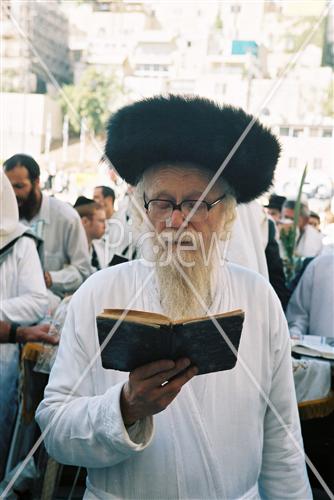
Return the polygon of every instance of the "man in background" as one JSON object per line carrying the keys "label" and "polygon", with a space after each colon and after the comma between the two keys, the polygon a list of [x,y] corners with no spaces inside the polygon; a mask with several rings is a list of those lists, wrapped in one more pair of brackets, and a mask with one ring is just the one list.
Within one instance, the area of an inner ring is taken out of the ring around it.
{"label": "man in background", "polygon": [[[300,203],[300,210],[298,222],[298,227],[299,233],[296,246],[296,254],[301,257],[314,257],[320,254],[323,248],[322,241],[323,236],[313,227],[309,223],[310,211],[305,203]],[[296,201],[291,199],[285,201],[282,208],[282,218],[285,223],[281,228],[280,231],[286,231],[293,224],[295,212]]]}
{"label": "man in background", "polygon": [[114,255],[127,255],[129,244],[129,231],[128,222],[125,215],[123,212],[119,214],[115,210],[114,204],[115,202],[115,192],[110,187],[104,186],[99,186],[94,188],[93,200],[105,210],[106,218],[106,228],[104,236],[96,246],[97,247],[105,246],[101,251],[106,255],[108,255],[108,262],[110,262]]}
{"label": "man in background", "polygon": [[264,206],[266,209],[267,213],[276,224],[278,223],[281,217],[281,212],[284,201],[285,203],[286,197],[278,195],[274,193],[270,195],[268,204]]}
{"label": "man in background", "polygon": [[91,272],[85,234],[78,215],[70,205],[53,197],[49,197],[42,193],[40,185],[40,169],[38,164],[31,156],[23,154],[16,154],[4,162],[4,170],[13,187],[18,204],[20,221],[31,229],[44,243],[43,262],[45,283],[49,291],[49,303],[52,310],[58,305],[60,298],[75,291],[88,276]]}
{"label": "man in background", "polygon": [[309,220],[308,224],[312,226],[319,232],[321,232],[320,225],[321,221],[320,220],[320,216],[315,212],[311,211],[310,213]]}
{"label": "man in background", "polygon": [[287,317],[291,336],[297,337],[308,334],[329,337],[334,337],[334,311],[333,307],[334,301],[334,253],[330,253],[319,256],[312,260],[303,274],[289,302],[287,310]]}
{"label": "man in background", "polygon": [[4,472],[18,403],[18,389],[20,348],[18,344],[32,338],[43,340],[47,337],[48,326],[30,326],[43,320],[47,312],[48,302],[47,294],[35,240],[29,232],[28,228],[19,222],[18,208],[12,187],[6,176],[0,171],[0,281],[1,285],[0,302],[0,442],[0,481]]}
{"label": "man in background", "polygon": [[100,251],[105,247],[94,244],[94,240],[100,240],[105,233],[106,214],[104,209],[98,204],[94,202],[94,201],[83,196],[79,196],[75,203],[74,207],[78,213],[85,231],[91,260],[91,264],[94,270],[94,271],[99,270],[108,265],[108,257]]}

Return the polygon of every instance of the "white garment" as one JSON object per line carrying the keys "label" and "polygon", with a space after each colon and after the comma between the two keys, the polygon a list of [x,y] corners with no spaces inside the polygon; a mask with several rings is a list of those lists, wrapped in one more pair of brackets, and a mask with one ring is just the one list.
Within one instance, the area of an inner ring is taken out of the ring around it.
{"label": "white garment", "polygon": [[329,337],[334,337],[334,253],[319,256],[308,265],[301,278],[289,302],[287,310],[287,317],[291,336],[308,334]]}
{"label": "white garment", "polygon": [[[22,235],[15,243],[0,266],[0,320],[10,322],[16,322],[22,325],[29,325],[41,320],[47,312],[48,300],[41,266],[34,239]],[[17,390],[17,385],[19,373],[19,344],[13,344],[5,343],[0,345],[0,466],[0,480],[4,471],[8,451],[10,444],[17,406],[18,395]]]}
{"label": "white garment", "polygon": [[41,209],[31,221],[22,220],[23,223],[31,227],[38,237],[42,238],[44,242],[44,270],[50,272],[52,283],[51,291],[57,295],[63,296],[67,293],[73,293],[90,274],[91,270],[86,236],[78,213],[68,204],[53,197],[49,197],[43,194],[42,199]]}
{"label": "white garment", "polygon": [[270,285],[258,274],[231,264],[222,267],[216,274],[218,287],[214,296],[213,313],[241,308],[245,310],[245,321],[239,349],[239,360],[234,370],[198,376],[190,381],[166,410],[150,418],[143,419],[127,430],[123,423],[119,403],[122,387],[127,378],[127,373],[103,369],[100,360],[95,317],[105,308],[130,308],[162,313],[152,269],[146,266],[141,259],[100,271],[89,278],[72,298],[62,335],[59,350],[43,400],[38,409],[36,417],[42,430],[48,429],[45,439],[47,450],[58,462],[88,467],[86,499],[227,499],[246,498],[307,499],[311,497],[303,456],[295,447],[241,364],[240,357],[244,360],[253,376],[270,399],[297,442],[301,445],[300,428],[293,381],[288,330],[280,304]]}
{"label": "white garment", "polygon": [[23,234],[27,230],[23,225],[19,223],[19,215],[17,202],[14,191],[8,178],[1,169],[0,172],[0,249],[2,249],[12,241]]}
{"label": "white garment", "polygon": [[19,240],[15,243],[12,250],[0,266],[0,279],[1,283],[0,294],[0,320],[11,322],[16,322],[23,325],[27,325],[35,323],[41,320],[47,312],[48,299],[40,262],[36,248],[35,241],[29,237],[21,236]]}
{"label": "white garment", "polygon": [[303,233],[297,244],[296,249],[296,255],[303,257],[313,257],[318,255],[321,253],[323,245],[322,244],[323,235],[313,227],[310,225],[306,225]]}
{"label": "white garment", "polygon": [[268,218],[263,208],[255,200],[249,203],[237,206],[237,216],[233,226],[231,237],[229,242],[223,242],[223,246],[227,245],[227,257],[230,262],[243,266],[258,272],[269,280],[268,270],[265,253],[265,249],[267,245],[269,232],[268,225]]}
{"label": "white garment", "polygon": [[114,255],[123,255],[123,251],[127,255],[127,248],[131,243],[131,231],[124,213],[120,213],[118,218],[118,211],[111,218],[106,220],[106,230],[104,236],[99,240],[94,240],[94,244],[97,243],[96,248],[104,246],[104,248],[100,250],[100,254],[103,253],[107,262],[101,267],[107,267]]}

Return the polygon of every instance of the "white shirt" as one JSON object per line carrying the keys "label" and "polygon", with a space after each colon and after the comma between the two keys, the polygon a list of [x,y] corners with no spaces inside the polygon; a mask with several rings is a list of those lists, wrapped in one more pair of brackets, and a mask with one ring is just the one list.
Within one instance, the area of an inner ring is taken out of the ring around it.
{"label": "white shirt", "polygon": [[322,243],[323,235],[313,227],[310,225],[306,225],[303,232],[302,236],[300,238],[296,247],[296,255],[303,257],[313,257],[319,255],[321,252],[323,247]]}
{"label": "white shirt", "polygon": [[304,335],[309,334],[330,337],[334,337],[334,253],[319,256],[308,265],[301,278],[289,302],[287,310],[287,317],[291,335]]}
{"label": "white shirt", "polygon": [[86,236],[78,213],[68,204],[53,197],[49,197],[43,194],[41,208],[34,218],[29,222],[24,219],[21,221],[31,227],[36,234],[44,240],[44,270],[50,272],[52,283],[51,291],[57,295],[63,296],[67,293],[73,293],[91,273],[90,261]]}
{"label": "white shirt", "polygon": [[128,256],[128,252],[127,248],[132,244],[132,235],[130,226],[125,218],[125,214],[121,214],[115,213],[111,218],[106,220],[106,230],[104,236],[99,240],[94,240],[95,248],[100,248],[99,252],[105,256],[105,264],[101,267],[107,267],[114,255],[123,255],[123,251]]}
{"label": "white shirt", "polygon": [[41,266],[37,251],[35,242],[29,237],[22,236],[14,245],[11,252],[0,266],[0,279],[1,283],[0,292],[0,320],[11,322],[16,322],[23,325],[29,325],[40,321],[47,314],[48,299]]}
{"label": "white shirt", "polygon": [[[152,417],[141,420],[128,430],[124,427],[120,409],[120,393],[128,374],[101,368],[95,316],[105,308],[130,308],[162,313],[154,279],[141,259],[100,271],[91,276],[72,298],[61,338],[60,347],[43,400],[37,411],[37,418],[42,430],[51,425],[44,439],[49,454],[62,463],[81,465],[88,468],[86,499],[189,499],[194,498],[209,499],[254,499],[258,497],[307,499],[311,496],[303,458],[262,397],[239,360],[234,370],[198,376],[190,381],[166,410]],[[279,302],[272,289],[261,276],[238,266],[228,265],[217,272],[217,288],[212,309],[213,313],[241,308],[245,310],[245,322],[239,350],[239,354],[274,405],[297,442],[301,444],[300,428],[292,372],[289,337],[286,322]]]}
{"label": "white shirt", "polygon": [[256,201],[246,204],[238,205],[236,219],[233,225],[230,241],[222,242],[222,245],[227,247],[227,257],[230,262],[243,266],[260,273],[269,280],[268,269],[265,253],[265,249],[267,245],[269,232],[268,225],[268,219],[264,210]]}

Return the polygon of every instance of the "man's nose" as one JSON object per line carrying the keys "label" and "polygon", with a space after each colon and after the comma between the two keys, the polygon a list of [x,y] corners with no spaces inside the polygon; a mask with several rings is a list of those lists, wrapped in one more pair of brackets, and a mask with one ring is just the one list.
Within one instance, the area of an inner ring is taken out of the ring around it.
{"label": "man's nose", "polygon": [[185,216],[183,214],[180,209],[174,209],[170,218],[167,222],[167,227],[178,228],[184,223]]}

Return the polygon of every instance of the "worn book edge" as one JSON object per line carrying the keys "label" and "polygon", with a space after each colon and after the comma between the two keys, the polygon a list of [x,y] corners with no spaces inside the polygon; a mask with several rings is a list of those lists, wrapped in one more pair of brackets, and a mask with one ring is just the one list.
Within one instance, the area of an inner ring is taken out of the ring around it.
{"label": "worn book edge", "polygon": [[244,313],[240,308],[229,312],[217,314],[216,315],[188,318],[174,321],[164,315],[156,313],[142,311],[140,310],[131,310],[127,311],[123,309],[104,309],[104,311],[97,316],[97,318],[119,320],[135,323],[154,325],[170,325],[185,324],[210,320],[211,317],[217,319],[236,316],[244,316]]}

